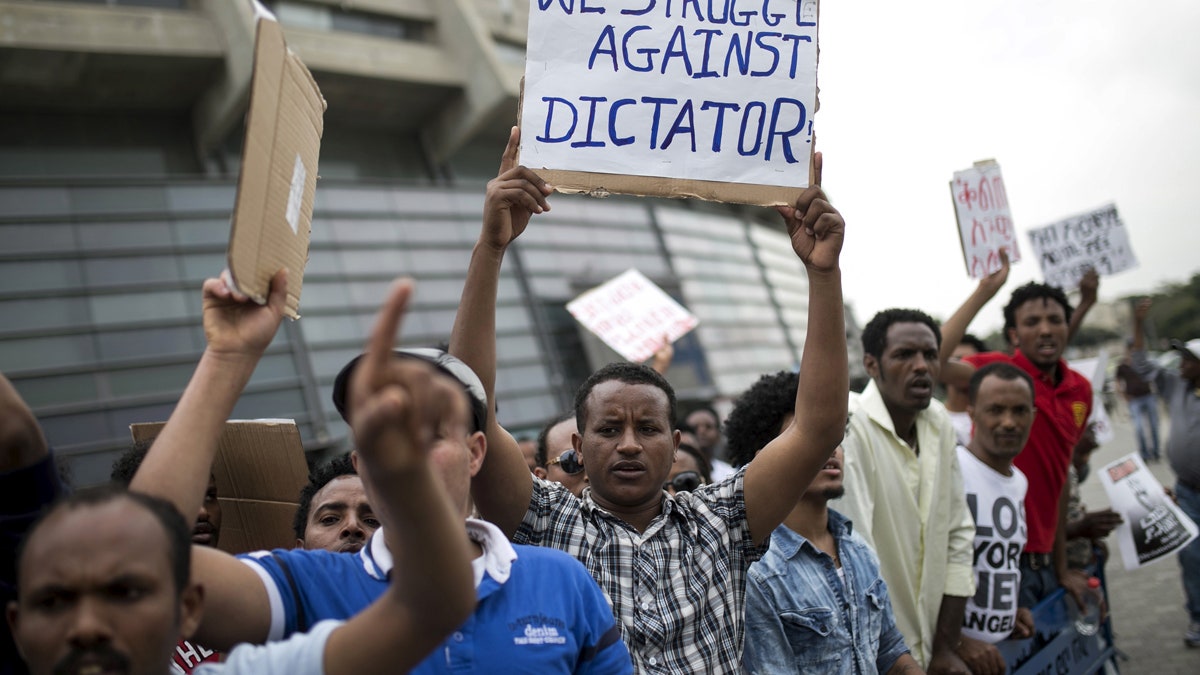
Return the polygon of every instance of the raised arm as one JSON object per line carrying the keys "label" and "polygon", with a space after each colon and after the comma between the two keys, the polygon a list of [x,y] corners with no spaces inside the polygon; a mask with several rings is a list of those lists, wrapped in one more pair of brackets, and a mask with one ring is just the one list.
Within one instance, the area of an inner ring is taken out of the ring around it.
{"label": "raised arm", "polygon": [[1010,266],[1006,248],[1000,250],[1001,268],[995,272],[982,278],[976,288],[959,309],[940,327],[942,338],[939,354],[940,366],[939,379],[945,384],[956,386],[965,390],[975,369],[971,364],[952,359],[954,350],[958,346],[972,321],[985,304],[993,298],[1006,281]]}
{"label": "raised arm", "polygon": [[[191,521],[200,508],[224,424],[281,321],[286,297],[286,272],[281,271],[273,278],[267,306],[260,306],[232,291],[222,279],[207,279],[203,292],[203,318],[207,347],[181,399],[132,480],[130,489],[168,499]],[[222,551],[206,547],[193,546],[193,578],[206,588],[206,611],[194,639],[213,649],[226,650],[240,642],[263,642],[269,633],[270,611],[266,589],[253,570]]]}
{"label": "raised arm", "polygon": [[390,355],[400,321],[412,292],[411,281],[396,282],[377,319],[364,356],[350,382],[353,429],[359,461],[365,463],[375,494],[383,503],[376,507],[389,513],[389,535],[395,543],[395,568],[386,594],[329,636],[323,660],[327,675],[354,675],[405,672],[420,663],[443,638],[468,618],[476,602],[471,557],[461,520],[426,458],[426,448],[432,443],[439,421],[462,394],[445,378],[435,378],[431,366],[416,360],[391,360]]}
{"label": "raised arm", "polygon": [[843,242],[845,225],[842,216],[828,201],[820,186],[823,157],[816,153],[814,184],[802,193],[794,206],[777,207],[787,226],[793,249],[806,267],[809,283],[809,317],[793,420],[780,436],[771,441],[747,466],[744,479],[747,520],[754,540],[764,541],[785,517],[842,440],[847,419],[848,363],[839,258]]}
{"label": "raised arm", "polygon": [[532,171],[517,164],[520,131],[514,126],[503,155],[498,176],[488,183],[480,236],[473,250],[463,291],[450,340],[449,351],[471,367],[481,380],[487,393],[489,409],[486,433],[488,452],[482,467],[472,481],[472,495],[480,514],[510,537],[514,534],[528,508],[532,490],[532,477],[514,438],[498,424],[495,414],[496,344],[495,316],[500,269],[506,249],[524,230],[533,214],[550,210],[546,197],[553,189]]}
{"label": "raised arm", "polygon": [[172,502],[189,520],[199,511],[225,422],[281,322],[286,298],[286,272],[281,269],[272,280],[268,304],[261,306],[233,291],[223,279],[207,279],[203,287],[203,324],[207,345],[192,377],[168,421],[154,442],[130,484],[132,490],[160,497]]}
{"label": "raised arm", "polygon": [[1074,309],[1068,329],[1068,342],[1073,339],[1082,325],[1084,319],[1092,307],[1096,304],[1099,284],[1099,276],[1094,268],[1088,268],[1081,279],[1079,289],[1080,287],[1081,298],[1079,303]]}

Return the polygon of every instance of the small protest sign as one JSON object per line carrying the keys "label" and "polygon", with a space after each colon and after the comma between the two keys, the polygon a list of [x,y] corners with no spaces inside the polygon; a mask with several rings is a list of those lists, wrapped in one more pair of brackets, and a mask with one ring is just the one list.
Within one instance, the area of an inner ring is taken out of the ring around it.
{"label": "small protest sign", "polygon": [[[301,489],[308,481],[308,468],[299,431],[294,420],[287,419],[227,420],[212,468],[223,513],[219,547],[229,553],[294,547],[296,539],[292,526]],[[132,424],[130,429],[134,442],[152,441],[160,433],[165,422]]]}
{"label": "small protest sign", "polygon": [[993,160],[984,160],[975,163],[971,168],[955,172],[950,187],[967,271],[971,279],[978,279],[1001,269],[1000,249],[1007,249],[1010,263],[1018,262],[1021,256],[999,165]]}
{"label": "small protest sign", "polygon": [[1197,525],[1166,496],[1162,486],[1149,471],[1138,454],[1130,454],[1105,466],[1099,474],[1113,509],[1123,517],[1124,521],[1116,530],[1125,569],[1131,570],[1164,558],[1186,546],[1198,535]]}
{"label": "small protest sign", "polygon": [[562,191],[696,197],[713,200],[755,204],[791,203],[809,181],[816,94],[818,0],[768,0],[754,3],[718,2],[655,2],[644,0],[536,0],[530,7],[521,121],[521,160]]}
{"label": "small protest sign", "polygon": [[1076,288],[1087,268],[1094,268],[1102,277],[1136,267],[1137,262],[1129,242],[1128,234],[1113,203],[1096,210],[1067,218],[1055,223],[1029,231],[1029,238],[1047,284],[1069,290]]}
{"label": "small protest sign", "polygon": [[285,312],[290,318],[299,318],[299,301],[308,251],[319,152],[326,104],[309,70],[286,45],[283,29],[269,12],[255,1],[257,14],[254,64],[241,165],[227,257],[231,278],[238,291],[260,303],[266,303],[271,279],[280,268],[288,269],[288,289]]}
{"label": "small protest sign", "polygon": [[630,270],[582,294],[567,305],[568,311],[586,328],[629,361],[640,362],[650,357],[662,344],[665,335],[672,343],[696,327],[700,321],[635,268]]}
{"label": "small protest sign", "polygon": [[1101,349],[1096,357],[1069,361],[1068,366],[1073,370],[1085,376],[1092,386],[1093,396],[1092,411],[1087,424],[1092,428],[1094,439],[1099,446],[1111,441],[1115,436],[1109,416],[1103,402],[1103,393],[1108,357],[1106,349]]}

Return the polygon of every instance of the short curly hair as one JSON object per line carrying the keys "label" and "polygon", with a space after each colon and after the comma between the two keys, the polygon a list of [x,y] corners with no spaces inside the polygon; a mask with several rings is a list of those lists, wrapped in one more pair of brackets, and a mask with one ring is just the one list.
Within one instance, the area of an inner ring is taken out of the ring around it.
{"label": "short curly hair", "polygon": [[764,374],[739,397],[725,422],[724,429],[730,461],[733,466],[738,467],[748,464],[761,449],[780,434],[782,422],[786,415],[794,412],[799,380],[798,372],[780,371],[773,374]]}
{"label": "short curly hair", "polygon": [[877,313],[864,328],[861,337],[864,353],[873,356],[877,359],[881,359],[887,345],[887,333],[891,325],[898,323],[921,323],[929,327],[934,334],[937,346],[941,346],[942,338],[939,325],[934,319],[927,314],[917,309],[910,309],[892,308]]}
{"label": "short curly hair", "polygon": [[676,429],[676,396],[673,388],[663,376],[648,366],[626,362],[618,362],[606,365],[593,373],[579,388],[574,399],[574,405],[577,424],[581,432],[586,427],[586,403],[593,389],[601,383],[614,380],[631,385],[645,384],[659,388],[666,394],[668,401],[668,423],[670,429]]}
{"label": "short curly hair", "polygon": [[152,441],[138,441],[119,456],[114,462],[111,468],[110,481],[127,488],[146,456],[151,445]]}
{"label": "short curly hair", "polygon": [[305,538],[308,518],[311,510],[312,498],[326,485],[338,477],[349,475],[358,475],[348,451],[334,458],[310,473],[308,483],[302,487],[298,500],[298,507],[294,517],[293,526],[297,539],[301,540]]}
{"label": "short curly hair", "polygon": [[1064,309],[1066,324],[1070,323],[1073,312],[1073,308],[1064,291],[1058,287],[1036,282],[1029,282],[1013,291],[1010,301],[1003,310],[1005,334],[1010,329],[1016,328],[1016,320],[1015,315],[1018,308],[1030,300],[1042,299],[1055,301]]}

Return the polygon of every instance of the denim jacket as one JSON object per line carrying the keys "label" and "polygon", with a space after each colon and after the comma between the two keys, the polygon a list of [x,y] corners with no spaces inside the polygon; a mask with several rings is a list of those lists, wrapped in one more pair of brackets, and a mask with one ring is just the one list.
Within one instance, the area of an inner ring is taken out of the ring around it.
{"label": "denim jacket", "polygon": [[744,671],[751,673],[795,673],[846,674],[885,673],[908,648],[896,626],[885,582],[880,575],[878,558],[861,537],[853,533],[849,519],[829,509],[829,529],[835,537],[846,583],[840,581],[833,559],[802,536],[781,525],[772,532],[769,552],[750,568],[747,588],[745,644],[743,658]]}

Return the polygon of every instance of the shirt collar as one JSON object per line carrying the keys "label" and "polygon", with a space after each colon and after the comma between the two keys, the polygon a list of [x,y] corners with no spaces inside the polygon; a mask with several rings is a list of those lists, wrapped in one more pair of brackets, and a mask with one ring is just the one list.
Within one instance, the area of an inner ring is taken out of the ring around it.
{"label": "shirt collar", "polygon": [[[1034,364],[1026,357],[1024,353],[1017,349],[1011,358],[1016,365],[1024,370],[1036,381],[1040,381],[1053,389],[1064,379],[1069,368],[1065,360],[1061,359],[1058,362],[1055,373],[1046,373]],[[1056,381],[1056,374],[1058,378]]]}
{"label": "shirt collar", "polygon": [[[476,588],[480,585],[484,573],[499,583],[504,584],[510,576],[512,564],[517,558],[516,552],[509,541],[495,525],[483,520],[469,518],[465,520],[466,534],[483,548],[483,555],[473,561]],[[386,545],[382,526],[373,533],[367,546],[360,550],[359,555],[365,571],[375,579],[386,580],[394,565],[394,559]]]}
{"label": "shirt collar", "polygon": [[[776,531],[777,536],[773,536],[770,544],[773,548],[777,547],[778,552],[787,559],[792,559],[806,546],[816,554],[820,552],[807,538],[781,524]],[[850,537],[852,531],[852,521],[834,509],[827,509],[828,519],[828,528],[838,542]]]}

